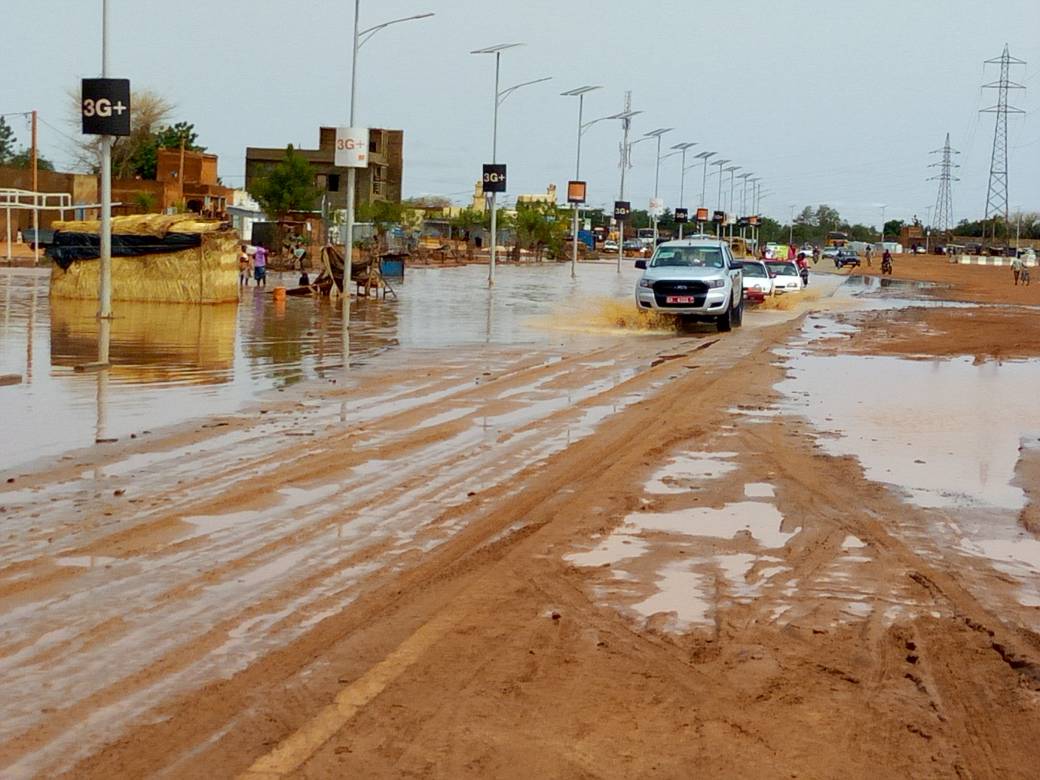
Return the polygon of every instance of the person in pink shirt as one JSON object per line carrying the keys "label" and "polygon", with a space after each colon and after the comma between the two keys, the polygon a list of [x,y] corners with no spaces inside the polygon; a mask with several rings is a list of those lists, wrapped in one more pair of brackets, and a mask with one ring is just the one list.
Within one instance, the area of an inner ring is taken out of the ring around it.
{"label": "person in pink shirt", "polygon": [[258,286],[266,287],[266,273],[267,251],[265,247],[257,245],[255,254],[253,258],[254,278]]}

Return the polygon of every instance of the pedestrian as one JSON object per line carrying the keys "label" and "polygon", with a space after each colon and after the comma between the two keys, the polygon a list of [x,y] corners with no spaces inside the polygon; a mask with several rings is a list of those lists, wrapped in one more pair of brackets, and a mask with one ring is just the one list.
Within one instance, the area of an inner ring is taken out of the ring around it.
{"label": "pedestrian", "polygon": [[22,232],[19,228],[16,232],[16,236],[15,243],[20,244],[24,243],[23,242],[23,234]]}
{"label": "pedestrian", "polygon": [[1020,257],[1016,257],[1012,260],[1011,267],[1015,286],[1019,285],[1021,275],[1024,268],[1024,265]]}
{"label": "pedestrian", "polygon": [[262,246],[257,246],[253,261],[254,273],[254,278],[258,286],[266,287],[266,277],[267,249]]}
{"label": "pedestrian", "polygon": [[250,273],[250,260],[246,245],[242,244],[238,260],[240,286],[248,286]]}
{"label": "pedestrian", "polygon": [[1030,272],[1028,267],[1023,264],[1023,266],[1020,275],[1020,280],[1024,286],[1030,286]]}
{"label": "pedestrian", "polygon": [[868,267],[872,267],[872,254],[873,250],[871,244],[867,244],[865,251],[865,257]]}

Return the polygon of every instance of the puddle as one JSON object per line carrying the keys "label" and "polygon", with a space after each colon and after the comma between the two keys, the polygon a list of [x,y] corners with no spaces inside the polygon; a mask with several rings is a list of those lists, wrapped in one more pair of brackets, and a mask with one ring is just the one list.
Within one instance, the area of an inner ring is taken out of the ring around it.
{"label": "puddle", "polygon": [[565,560],[579,567],[594,567],[617,564],[623,560],[642,556],[649,548],[648,543],[634,536],[614,533],[610,535],[600,544],[591,550],[581,553],[575,553],[564,556]]}
{"label": "puddle", "polygon": [[925,361],[883,356],[825,356],[798,354],[788,362],[788,378],[778,385],[791,412],[804,415],[821,434],[817,442],[828,454],[857,457],[870,480],[896,486],[912,503],[926,508],[973,506],[1020,510],[1026,499],[1021,488],[1011,485],[1023,434],[1040,430],[1040,418],[1036,412],[1035,390],[1040,384],[1039,361],[973,364],[972,358]]}
{"label": "puddle", "polygon": [[775,497],[775,489],[771,484],[765,483],[749,483],[745,485],[744,491],[747,498],[771,498]]}
{"label": "puddle", "polygon": [[731,540],[741,535],[753,537],[762,547],[770,549],[782,548],[798,531],[799,527],[788,533],[782,530],[783,516],[774,505],[758,501],[731,503],[719,509],[700,507],[661,513],[650,512],[630,514],[622,528],[625,533],[642,532],[656,532],[678,534],[697,537],[712,537]]}
{"label": "puddle", "polygon": [[737,457],[735,452],[690,452],[670,459],[666,465],[656,471],[645,487],[646,492],[655,495],[668,495],[685,493],[695,489],[696,485],[692,483],[716,479],[733,471],[737,468],[736,464],[726,459]]}
{"label": "puddle", "polygon": [[675,615],[667,627],[672,630],[685,630],[698,625],[705,625],[711,622],[708,617],[710,602],[702,596],[711,584],[710,579],[704,575],[689,569],[688,564],[680,562],[664,566],[655,582],[658,592],[646,599],[630,607],[644,617],[650,618],[659,613]]}

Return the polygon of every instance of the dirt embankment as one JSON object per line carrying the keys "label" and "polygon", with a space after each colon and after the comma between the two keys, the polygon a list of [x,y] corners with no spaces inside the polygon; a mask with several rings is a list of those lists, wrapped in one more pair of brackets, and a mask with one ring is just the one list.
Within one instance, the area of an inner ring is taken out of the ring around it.
{"label": "dirt embankment", "polygon": [[[934,282],[948,289],[922,290],[923,294],[950,300],[971,301],[985,303],[1006,303],[1040,305],[1040,268],[1031,269],[1032,282],[1030,286],[1015,286],[1011,268],[1006,265],[1001,267],[955,264],[944,256],[924,255],[899,255],[894,257],[892,278],[915,281]],[[880,258],[872,260],[872,268],[863,264],[859,269],[847,269],[842,273],[880,276]]]}
{"label": "dirt embankment", "polygon": [[982,306],[970,308],[913,308],[895,315],[892,311],[871,312],[841,317],[846,322],[853,322],[862,329],[855,339],[839,338],[834,343],[835,348],[860,353],[884,354],[931,358],[947,356],[970,355],[979,361],[986,360],[1024,359],[1040,357],[1040,311],[1020,308],[999,308]]}

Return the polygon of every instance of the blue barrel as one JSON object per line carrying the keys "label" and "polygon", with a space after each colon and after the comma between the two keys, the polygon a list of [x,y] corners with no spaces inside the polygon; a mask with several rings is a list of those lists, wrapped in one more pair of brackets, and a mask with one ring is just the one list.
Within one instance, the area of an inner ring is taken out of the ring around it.
{"label": "blue barrel", "polygon": [[380,273],[385,277],[400,278],[404,277],[405,256],[397,254],[387,254],[380,257]]}

